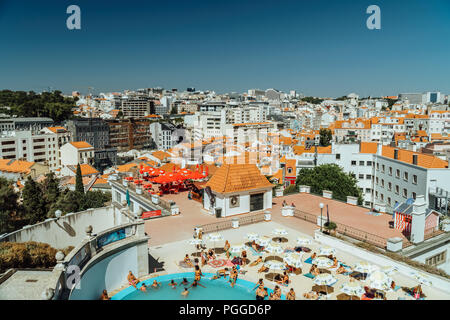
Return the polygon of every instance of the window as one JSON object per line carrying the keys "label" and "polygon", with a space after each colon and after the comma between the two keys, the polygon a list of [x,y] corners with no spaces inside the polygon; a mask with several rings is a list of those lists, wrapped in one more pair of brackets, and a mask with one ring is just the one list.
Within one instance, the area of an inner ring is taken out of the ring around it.
{"label": "window", "polygon": [[380,194],[382,202],[383,200],[384,202],[384,194]]}
{"label": "window", "polygon": [[370,180],[372,176],[369,174],[367,176],[366,174],[366,179],[369,180]]}
{"label": "window", "polygon": [[341,159],[340,154],[336,154],[336,160],[340,160]]}
{"label": "window", "polygon": [[429,258],[427,258],[425,262],[427,265],[434,266],[444,263],[446,260],[446,251],[444,251],[440,253]]}
{"label": "window", "polygon": [[377,172],[379,169],[379,163],[377,163],[376,168],[377,166]]}
{"label": "window", "polygon": [[413,175],[413,184],[417,184],[417,175]]}
{"label": "window", "polygon": [[389,196],[387,200],[389,206],[390,204],[391,206],[391,199]]}
{"label": "window", "polygon": [[400,176],[400,171],[398,168],[396,171],[396,178],[399,178]]}
{"label": "window", "polygon": [[371,194],[371,189],[370,188],[366,188],[365,191],[365,192],[369,194],[370,192]]}
{"label": "window", "polygon": [[366,164],[368,166],[372,166],[372,161],[367,161]]}
{"label": "window", "polygon": [[408,172],[405,171],[403,177],[405,181],[408,181]]}
{"label": "window", "polygon": [[403,190],[403,194],[402,194],[404,198],[407,198],[407,189],[404,188]]}
{"label": "window", "polygon": [[399,187],[397,184],[395,187],[395,193],[398,194],[399,194]]}
{"label": "window", "polygon": [[359,165],[362,166],[364,166],[364,161],[359,161]]}
{"label": "window", "polygon": [[392,176],[392,167],[389,167],[389,175]]}
{"label": "window", "polygon": [[385,170],[385,165],[382,165],[382,171],[384,174]]}
{"label": "window", "polygon": [[355,161],[351,161],[351,164],[352,166],[356,166],[357,162]]}
{"label": "window", "polygon": [[381,187],[385,188],[384,187],[384,179],[382,179],[381,182]]}
{"label": "window", "polygon": [[376,177],[376,182],[377,186],[379,182],[379,178],[377,177]]}
{"label": "window", "polygon": [[364,179],[364,174],[359,174],[359,179]]}
{"label": "window", "polygon": [[288,167],[287,171],[289,174],[292,173],[292,168],[290,167]]}
{"label": "window", "polygon": [[412,192],[412,197],[415,201],[416,197],[416,193],[414,192]]}
{"label": "window", "polygon": [[391,191],[392,189],[392,183],[390,182],[388,182],[388,191]]}

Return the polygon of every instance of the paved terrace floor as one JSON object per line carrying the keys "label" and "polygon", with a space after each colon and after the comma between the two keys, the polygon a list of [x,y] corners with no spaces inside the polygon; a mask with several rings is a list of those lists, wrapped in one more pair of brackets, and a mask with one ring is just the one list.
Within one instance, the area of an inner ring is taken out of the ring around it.
{"label": "paved terrace floor", "polygon": [[[293,227],[297,230],[311,236],[317,228],[316,224],[296,218],[286,218],[281,215],[282,203],[284,199],[289,204],[294,203],[297,209],[320,217],[320,213],[319,202],[324,203],[323,215],[326,216],[326,207],[327,203],[329,207],[330,220],[382,237],[386,239],[393,237],[399,237],[406,239],[402,233],[398,230],[389,228],[388,223],[393,218],[389,215],[385,214],[378,216],[373,216],[366,214],[370,209],[349,205],[339,201],[333,200],[310,194],[302,193],[276,198],[273,197],[272,220],[287,227]],[[195,226],[233,219],[229,218],[218,219],[208,213],[203,208],[201,203],[187,198],[187,192],[177,194],[164,195],[164,200],[172,200],[176,202],[180,209],[180,215],[147,220],[145,224],[146,232],[150,235],[149,246],[156,246],[162,244],[192,237]]]}
{"label": "paved terrace floor", "polygon": [[45,289],[53,285],[54,277],[51,271],[18,270],[13,275],[0,285],[0,300],[42,300],[41,296]]}
{"label": "paved terrace floor", "polygon": [[[269,222],[262,222],[241,227],[237,229],[231,229],[220,232],[227,241],[232,245],[242,244],[248,241],[246,238],[247,233],[254,232],[261,236],[274,237],[271,233],[275,228],[283,227],[288,233],[287,238],[289,242],[281,244],[284,249],[296,247],[296,241],[297,237],[310,237],[313,243],[307,246],[314,252],[319,252],[321,244],[313,240],[311,236],[298,231],[296,225],[286,226],[280,224],[274,221]],[[169,273],[192,272],[193,268],[181,268],[178,263],[183,260],[185,254],[196,252],[195,247],[187,242],[193,237],[187,233],[183,240],[175,240],[149,249],[150,254],[157,260],[164,263],[165,274]],[[291,287],[296,291],[297,300],[305,300],[302,294],[310,291],[314,284],[312,280],[302,275],[290,275],[291,283],[288,288],[282,286],[282,290],[285,295]],[[427,295],[427,299],[433,300],[450,299],[450,295],[435,288],[428,286],[422,285],[423,291]],[[245,275],[239,275],[239,279],[244,279],[256,283],[259,278],[263,278],[265,274],[257,273],[260,265],[253,267],[246,266],[241,269],[248,271]],[[412,287],[418,285],[417,281],[409,277],[409,276],[396,272],[391,276],[398,286]],[[341,261],[352,267],[357,263],[365,259],[337,250],[336,257]],[[341,293],[340,289],[343,284],[349,281],[349,277],[344,275],[336,275],[333,270],[332,274],[338,281],[333,285],[334,291],[329,298],[334,301],[337,295]],[[387,300],[393,300],[401,299],[410,300],[414,300],[400,289],[396,291],[387,292]],[[206,265],[201,268],[203,272],[215,273],[218,270],[208,265]],[[307,273],[311,265],[303,262],[302,273]],[[276,284],[264,279],[265,286],[272,289]],[[258,257],[249,250],[247,250],[249,259],[253,261]],[[224,241],[219,241],[215,243],[215,247],[223,247]],[[358,281],[362,287],[370,284],[366,281]],[[304,254],[302,261],[308,258],[311,254]],[[286,221],[301,220],[293,218],[285,218]],[[213,246],[213,242],[207,241],[208,248]],[[220,254],[218,258],[225,258],[225,254]],[[208,288],[198,288],[201,290],[208,290]],[[272,254],[264,253],[264,257]],[[157,291],[153,292],[149,294],[157,294]],[[284,254],[278,254],[281,258]],[[164,219],[168,221],[171,219]]]}

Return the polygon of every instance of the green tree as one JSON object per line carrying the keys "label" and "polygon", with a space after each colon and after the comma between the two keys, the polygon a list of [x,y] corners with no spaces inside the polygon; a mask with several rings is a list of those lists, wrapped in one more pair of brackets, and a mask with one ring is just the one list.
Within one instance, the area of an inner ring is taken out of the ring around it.
{"label": "green tree", "polygon": [[59,209],[60,210],[65,214],[72,212],[76,212],[79,211],[80,204],[81,200],[79,193],[75,191],[65,190],[66,191],[62,192],[60,196],[55,203],[51,204],[50,209],[50,213],[51,211],[53,215],[55,213],[54,212]]}
{"label": "green tree", "polygon": [[10,232],[14,230],[13,223],[13,219],[17,212],[19,208],[17,200],[18,200],[18,194],[14,190],[12,185],[13,183],[2,177],[0,177],[0,234]]}
{"label": "green tree", "polygon": [[321,128],[319,132],[320,136],[320,146],[329,146],[332,140],[332,133],[330,129],[322,128]]}
{"label": "green tree", "polygon": [[88,191],[81,200],[79,209],[80,211],[85,210],[92,208],[96,208],[104,206],[105,203],[111,200],[111,193],[104,193],[101,191]]}
{"label": "green tree", "polygon": [[342,168],[335,164],[325,164],[310,169],[308,168],[304,168],[300,170],[296,180],[297,187],[301,185],[307,185],[311,187],[311,192],[317,194],[322,194],[322,190],[328,190],[333,192],[333,198],[338,200],[345,201],[347,200],[346,196],[353,196],[358,198],[358,204],[362,204],[362,195],[357,185],[357,181],[354,175],[345,173]]}
{"label": "green tree", "polygon": [[52,210],[52,205],[56,203],[60,197],[61,193],[59,186],[59,180],[52,171],[46,175],[46,179],[42,182],[43,198],[44,199],[48,218],[54,217],[54,213],[57,209]]}
{"label": "green tree", "polygon": [[33,224],[42,221],[46,218],[47,214],[45,201],[43,197],[43,192],[41,186],[36,182],[29,176],[28,177],[22,192],[23,206],[26,217],[30,219],[30,223]]}
{"label": "green tree", "polygon": [[75,191],[82,195],[84,194],[84,187],[82,177],[81,169],[80,164],[77,164],[76,176],[76,180]]}

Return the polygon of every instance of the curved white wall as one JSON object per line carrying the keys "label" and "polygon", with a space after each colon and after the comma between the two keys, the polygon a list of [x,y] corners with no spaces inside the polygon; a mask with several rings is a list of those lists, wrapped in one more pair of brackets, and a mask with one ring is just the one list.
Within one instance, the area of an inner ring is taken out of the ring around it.
{"label": "curved white wall", "polygon": [[130,269],[136,277],[138,274],[138,251],[137,246],[133,246],[105,258],[95,264],[86,271],[82,276],[79,289],[74,289],[70,297],[70,300],[98,300],[104,288],[109,292],[122,286],[127,283],[126,277]]}

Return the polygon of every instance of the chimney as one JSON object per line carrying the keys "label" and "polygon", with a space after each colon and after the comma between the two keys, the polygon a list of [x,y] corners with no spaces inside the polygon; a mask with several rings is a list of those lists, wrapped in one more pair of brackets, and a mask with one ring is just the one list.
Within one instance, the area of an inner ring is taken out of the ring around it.
{"label": "chimney", "polygon": [[394,159],[398,160],[398,149],[394,149]]}
{"label": "chimney", "polygon": [[412,163],[413,165],[417,165],[418,155],[414,154],[412,159]]}
{"label": "chimney", "polygon": [[416,199],[413,204],[412,216],[411,227],[411,236],[410,241],[415,244],[420,243],[424,241],[425,225],[425,218],[426,210],[428,206],[425,200],[424,195],[417,195]]}

